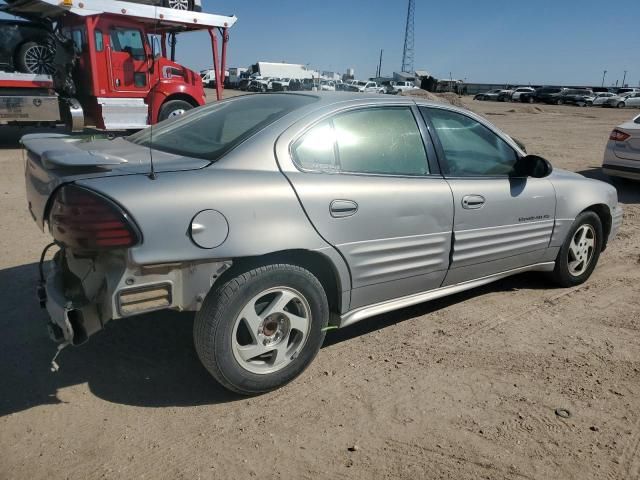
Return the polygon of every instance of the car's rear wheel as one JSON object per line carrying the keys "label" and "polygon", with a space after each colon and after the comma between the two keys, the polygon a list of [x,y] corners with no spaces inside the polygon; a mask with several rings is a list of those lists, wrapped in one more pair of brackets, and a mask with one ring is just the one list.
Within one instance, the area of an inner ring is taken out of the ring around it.
{"label": "car's rear wheel", "polygon": [[193,10],[193,0],[163,0],[163,6],[167,8],[175,9],[180,10]]}
{"label": "car's rear wheel", "polygon": [[191,104],[184,100],[170,100],[165,103],[161,108],[158,117],[158,121],[162,121],[183,115],[187,111],[195,107]]}
{"label": "car's rear wheel", "polygon": [[590,211],[582,213],[576,218],[558,255],[555,268],[552,275],[554,280],[562,287],[570,287],[582,284],[590,277],[597,264],[603,246],[603,231],[602,224],[598,215]]}
{"label": "car's rear wheel", "polygon": [[271,264],[240,272],[209,292],[201,309],[196,316],[194,327],[194,339],[196,351],[205,367],[219,383],[228,389],[244,395],[254,395],[270,391],[285,385],[302,373],[315,357],[323,342],[329,318],[329,309],[326,294],[319,280],[307,270],[294,265]]}
{"label": "car's rear wheel", "polygon": [[54,67],[54,53],[46,44],[35,41],[30,41],[21,45],[17,51],[16,56],[16,62],[18,70],[23,73],[38,74],[53,74],[55,70]]}

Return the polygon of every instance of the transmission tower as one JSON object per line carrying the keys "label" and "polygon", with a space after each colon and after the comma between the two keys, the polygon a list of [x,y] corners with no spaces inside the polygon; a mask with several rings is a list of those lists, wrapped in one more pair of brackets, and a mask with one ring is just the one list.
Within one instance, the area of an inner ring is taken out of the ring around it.
{"label": "transmission tower", "polygon": [[408,4],[405,35],[402,63],[402,72],[413,73],[414,71],[414,28],[415,6],[415,0],[409,0]]}

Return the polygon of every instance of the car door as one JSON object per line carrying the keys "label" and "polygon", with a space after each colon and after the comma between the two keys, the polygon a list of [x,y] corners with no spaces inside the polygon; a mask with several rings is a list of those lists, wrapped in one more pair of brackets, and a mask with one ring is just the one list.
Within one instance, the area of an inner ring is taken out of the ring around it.
{"label": "car door", "polygon": [[519,154],[507,140],[477,118],[444,108],[426,107],[420,109],[428,121],[435,140],[443,173],[453,191],[455,215],[452,260],[445,286],[530,265],[543,261],[547,252],[554,226],[556,200],[554,188],[549,180],[534,178],[517,178],[512,175]]}
{"label": "car door", "polygon": [[146,45],[142,31],[137,28],[131,27],[111,26],[108,21],[104,20],[99,23],[108,31],[108,64],[111,71],[111,90],[117,92],[145,95],[149,88],[149,72],[148,53],[146,49]]}
{"label": "car door", "polygon": [[392,106],[366,106],[335,111],[317,123],[295,126],[279,138],[276,151],[281,168],[293,186],[308,217],[320,235],[342,255],[350,269],[352,283],[351,309],[440,287],[448,269],[453,217],[453,202],[450,188],[439,173],[433,146],[424,140],[424,125],[416,108],[405,105]]}
{"label": "car door", "polygon": [[626,102],[627,107],[640,107],[640,93],[632,93]]}

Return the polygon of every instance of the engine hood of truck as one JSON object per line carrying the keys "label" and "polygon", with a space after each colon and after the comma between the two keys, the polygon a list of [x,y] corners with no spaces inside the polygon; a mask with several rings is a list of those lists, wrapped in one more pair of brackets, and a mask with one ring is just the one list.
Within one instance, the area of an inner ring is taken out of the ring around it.
{"label": "engine hood of truck", "polygon": [[82,138],[56,134],[35,134],[24,136],[21,141],[26,151],[25,181],[29,212],[41,228],[43,229],[46,211],[52,193],[63,184],[89,178],[130,175],[150,175],[152,158],[155,173],[200,169],[209,165],[209,161],[167,153],[134,144],[123,138],[108,139]]}

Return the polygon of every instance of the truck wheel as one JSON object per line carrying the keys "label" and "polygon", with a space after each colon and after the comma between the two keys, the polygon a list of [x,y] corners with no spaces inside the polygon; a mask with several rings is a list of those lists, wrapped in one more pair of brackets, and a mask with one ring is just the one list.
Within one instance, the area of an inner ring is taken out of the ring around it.
{"label": "truck wheel", "polygon": [[195,319],[194,328],[195,349],[204,366],[221,385],[230,390],[245,395],[255,395],[276,389],[291,381],[304,371],[316,356],[324,340],[326,327],[329,319],[329,308],[325,291],[318,279],[307,270],[298,266],[285,264],[270,264],[242,272],[210,291]]}
{"label": "truck wheel", "polygon": [[20,46],[16,54],[16,62],[18,70],[23,73],[38,74],[52,74],[55,70],[53,65],[54,57],[54,53],[45,44],[34,41],[28,41]]}
{"label": "truck wheel", "polygon": [[163,104],[159,112],[158,121],[163,121],[175,117],[183,115],[187,111],[195,107],[191,104],[183,100],[170,100]]}
{"label": "truck wheel", "polygon": [[163,7],[170,8],[180,10],[193,10],[193,0],[163,0]]}
{"label": "truck wheel", "polygon": [[562,287],[570,287],[582,284],[590,277],[597,264],[603,246],[603,229],[599,216],[590,210],[582,213],[576,218],[558,255],[552,277],[555,282]]}

